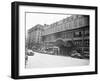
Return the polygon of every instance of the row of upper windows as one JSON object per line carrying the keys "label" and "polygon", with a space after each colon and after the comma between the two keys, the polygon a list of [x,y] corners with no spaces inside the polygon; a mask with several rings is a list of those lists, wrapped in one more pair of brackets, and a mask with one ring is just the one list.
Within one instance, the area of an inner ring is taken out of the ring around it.
{"label": "row of upper windows", "polygon": [[61,37],[62,38],[67,38],[78,37],[82,37],[84,35],[85,36],[89,36],[89,30],[84,30],[86,31],[80,31],[70,32],[66,32],[56,33],[55,36],[57,38]]}
{"label": "row of upper windows", "polygon": [[47,41],[52,40],[54,40],[58,38],[64,38],[62,39],[67,38],[69,38],[76,37],[74,38],[81,37],[84,35],[85,37],[88,36],[89,36],[89,30],[84,30],[86,31],[75,31],[71,32],[73,31],[64,32],[60,32],[53,34],[45,36],[45,39],[43,40],[49,40]]}
{"label": "row of upper windows", "polygon": [[74,45],[77,46],[89,46],[89,39],[86,39],[82,40],[74,40]]}
{"label": "row of upper windows", "polygon": [[52,26],[47,29],[43,32],[44,35],[48,35],[49,34],[58,32],[70,29],[73,29],[83,27],[89,25],[89,21],[88,18],[83,18],[81,19],[81,18],[74,21],[68,22],[70,23],[65,23],[55,26],[52,25]]}

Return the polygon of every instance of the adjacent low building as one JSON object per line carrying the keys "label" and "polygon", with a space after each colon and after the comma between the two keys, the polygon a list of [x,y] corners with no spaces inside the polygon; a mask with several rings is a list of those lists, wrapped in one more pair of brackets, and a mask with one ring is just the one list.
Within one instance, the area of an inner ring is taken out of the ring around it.
{"label": "adjacent low building", "polygon": [[43,26],[39,24],[37,24],[37,25],[28,30],[28,47],[31,48],[35,45],[37,44],[41,44],[42,42],[42,34],[44,30],[43,31]]}

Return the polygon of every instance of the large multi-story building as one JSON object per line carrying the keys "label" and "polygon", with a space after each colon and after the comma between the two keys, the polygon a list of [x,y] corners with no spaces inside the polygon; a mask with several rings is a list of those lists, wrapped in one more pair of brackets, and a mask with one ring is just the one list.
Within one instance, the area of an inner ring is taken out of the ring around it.
{"label": "large multi-story building", "polygon": [[[43,40],[45,44],[51,44],[55,45],[56,44],[60,44],[57,46],[61,46],[59,45],[62,44],[66,46],[67,46],[67,42],[70,41],[74,44],[79,52],[83,54],[84,53],[89,53],[89,16],[77,15],[73,15],[71,16],[66,18],[61,20],[61,21],[56,22],[50,25],[48,28],[44,29],[44,31],[42,35]],[[61,41],[59,40],[63,41],[63,43],[56,43],[59,41]]]}
{"label": "large multi-story building", "polygon": [[28,44],[30,48],[34,45],[38,43],[38,44],[42,43],[42,39],[43,27],[43,26],[39,24],[35,26],[28,30]]}
{"label": "large multi-story building", "polygon": [[[67,47],[69,45],[67,44],[69,41],[73,43],[78,51],[82,54],[85,54],[86,53],[89,54],[89,16],[86,15],[72,15],[73,16],[68,17],[57,22],[53,23],[49,25],[44,25],[44,26],[39,25],[39,28],[40,28],[39,31],[37,31],[35,30],[36,27],[33,27],[32,29],[29,30],[31,31],[31,35],[28,35],[32,37],[29,37],[32,41],[30,42],[35,41],[35,42],[40,42],[45,45],[45,46],[54,45],[58,46],[59,48],[61,45]],[[37,35],[37,33],[34,32],[38,32],[39,35]],[[39,34],[39,33],[42,33],[42,34]],[[34,31],[33,31],[34,30]],[[60,41],[60,42],[59,42]]]}

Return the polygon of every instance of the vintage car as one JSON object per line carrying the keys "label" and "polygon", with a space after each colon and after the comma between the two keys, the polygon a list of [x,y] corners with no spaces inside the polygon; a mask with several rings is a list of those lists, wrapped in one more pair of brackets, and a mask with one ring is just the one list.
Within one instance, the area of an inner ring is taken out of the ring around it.
{"label": "vintage car", "polygon": [[59,50],[59,48],[54,46],[53,47],[49,47],[45,49],[46,53],[55,54],[57,54]]}
{"label": "vintage car", "polygon": [[83,56],[75,50],[74,50],[71,55],[71,57],[83,59],[85,57]]}
{"label": "vintage car", "polygon": [[34,52],[30,49],[26,49],[26,52],[28,56],[33,56],[34,54]]}

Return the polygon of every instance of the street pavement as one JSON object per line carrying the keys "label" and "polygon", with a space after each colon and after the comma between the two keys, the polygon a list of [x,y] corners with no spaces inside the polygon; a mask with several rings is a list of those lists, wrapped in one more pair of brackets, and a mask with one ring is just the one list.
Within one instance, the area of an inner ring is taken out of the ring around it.
{"label": "street pavement", "polygon": [[40,53],[34,52],[34,56],[28,56],[28,60],[27,63],[26,68],[46,68],[59,67],[73,66],[84,66],[89,65],[89,60],[87,59],[80,59],[69,57],[65,56],[67,57],[63,56],[59,56],[46,54],[42,54]]}

